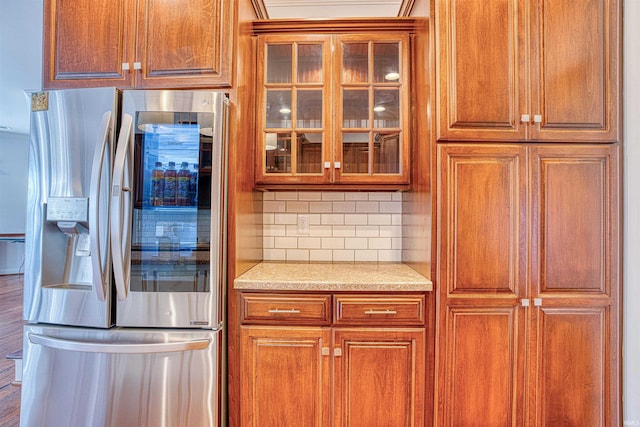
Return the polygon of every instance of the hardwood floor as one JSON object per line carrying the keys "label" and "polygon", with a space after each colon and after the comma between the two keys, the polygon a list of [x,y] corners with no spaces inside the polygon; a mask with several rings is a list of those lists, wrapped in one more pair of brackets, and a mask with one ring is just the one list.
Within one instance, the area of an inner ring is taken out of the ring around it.
{"label": "hardwood floor", "polygon": [[0,427],[19,427],[20,396],[21,388],[17,385],[12,384],[14,378],[14,361],[4,358],[9,354],[22,349],[22,337],[23,275],[0,275]]}

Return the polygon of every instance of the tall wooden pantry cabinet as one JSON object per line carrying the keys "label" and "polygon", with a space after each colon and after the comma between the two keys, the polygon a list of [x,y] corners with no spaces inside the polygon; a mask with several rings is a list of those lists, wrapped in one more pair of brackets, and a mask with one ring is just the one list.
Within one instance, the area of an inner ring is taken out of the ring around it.
{"label": "tall wooden pantry cabinet", "polygon": [[436,350],[434,424],[440,426],[474,425],[511,426],[615,426],[621,423],[620,375],[621,371],[621,199],[620,38],[621,4],[616,0],[555,1],[547,0],[498,0],[487,3],[468,0],[431,0],[435,71],[434,83],[437,209]]}

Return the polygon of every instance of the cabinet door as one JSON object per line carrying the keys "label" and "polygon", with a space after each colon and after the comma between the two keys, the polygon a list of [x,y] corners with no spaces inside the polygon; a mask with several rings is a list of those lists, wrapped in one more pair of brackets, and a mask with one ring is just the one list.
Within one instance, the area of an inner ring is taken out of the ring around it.
{"label": "cabinet door", "polygon": [[513,300],[526,296],[526,249],[524,243],[527,237],[526,228],[527,201],[526,196],[526,147],[516,145],[438,144],[437,149],[438,163],[437,170],[438,188],[437,215],[439,227],[439,252],[440,264],[439,279],[441,296],[446,298],[491,297],[507,298]]}
{"label": "cabinet door", "polygon": [[520,122],[521,115],[527,112],[526,86],[527,78],[525,65],[526,51],[524,25],[524,0],[467,1],[451,0],[434,0],[436,51],[436,98],[439,108],[436,108],[436,139],[441,140],[521,140],[526,138],[527,125]]}
{"label": "cabinet door", "polygon": [[43,87],[52,89],[59,88],[106,86],[116,86],[121,87],[132,86],[131,74],[122,68],[128,57],[134,55],[135,41],[134,3],[130,0],[46,0],[44,6]]}
{"label": "cabinet door", "polygon": [[301,426],[325,426],[330,424],[329,416],[330,406],[330,363],[329,348],[330,332],[329,328],[277,327],[252,327],[242,326],[241,331],[241,406],[242,426],[264,427]]}
{"label": "cabinet door", "polygon": [[558,1],[540,0],[531,3],[532,22],[538,22],[532,29],[533,52],[531,60],[532,67],[532,118],[539,114],[539,121],[531,124],[531,139],[544,141],[589,142],[615,142],[619,140],[620,68],[620,1],[614,0]]}
{"label": "cabinet door", "polygon": [[336,328],[333,333],[334,345],[334,425],[343,427],[396,426],[403,426],[407,427],[424,425],[425,371],[425,329],[412,329]]}
{"label": "cabinet door", "polygon": [[135,71],[135,86],[141,88],[191,87],[228,87],[231,83],[231,62],[233,35],[232,23],[233,19],[233,0],[186,0],[178,2],[163,0],[138,0],[137,45],[136,62],[140,64],[140,69]]}
{"label": "cabinet door", "polygon": [[256,182],[260,184],[322,184],[330,182],[331,138],[329,131],[331,99],[330,82],[330,38],[326,36],[309,35],[305,36],[267,36],[258,38],[258,64],[262,64],[258,70],[257,99],[258,111],[257,126],[259,130],[256,154]]}
{"label": "cabinet door", "polygon": [[335,146],[334,151],[335,183],[354,183],[403,184],[409,182],[409,112],[408,108],[409,92],[409,39],[407,34],[385,34],[381,35],[348,35],[337,37],[335,44],[336,52],[334,74],[334,84],[336,88],[334,135]]}
{"label": "cabinet door", "polygon": [[620,285],[620,226],[619,149],[617,145],[564,145],[531,147],[530,169],[533,210],[531,255],[532,295],[536,304],[531,354],[534,362],[530,370],[531,383],[535,385],[535,410],[531,415],[536,417],[534,425],[619,425],[620,383],[620,314],[619,299]]}
{"label": "cabinet door", "polygon": [[521,425],[524,418],[524,362],[528,309],[521,307],[520,298],[526,298],[527,253],[525,243],[527,238],[526,147],[511,145],[465,145],[439,144],[437,148],[438,162],[438,193],[437,213],[440,230],[438,245],[440,264],[438,274],[439,292],[437,303],[438,318],[436,375],[437,397],[436,425]]}

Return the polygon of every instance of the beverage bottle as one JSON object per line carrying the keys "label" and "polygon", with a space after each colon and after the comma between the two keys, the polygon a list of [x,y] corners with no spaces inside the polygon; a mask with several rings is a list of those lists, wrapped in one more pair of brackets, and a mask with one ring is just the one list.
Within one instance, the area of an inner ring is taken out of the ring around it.
{"label": "beverage bottle", "polygon": [[193,206],[198,206],[197,199],[198,178],[199,168],[199,164],[194,162],[193,166],[193,170],[191,174],[190,181],[189,192],[190,190],[190,201]]}
{"label": "beverage bottle", "polygon": [[189,190],[190,188],[191,174],[188,169],[188,162],[181,162],[181,168],[177,175],[178,184],[177,187],[177,205],[182,206],[190,206]]}
{"label": "beverage bottle", "polygon": [[163,206],[164,190],[164,184],[165,180],[161,162],[155,162],[155,167],[152,171],[151,177],[151,181],[150,206]]}
{"label": "beverage bottle", "polygon": [[169,165],[164,174],[165,181],[164,188],[164,206],[176,206],[177,186],[177,172],[175,168],[175,162],[169,162]]}

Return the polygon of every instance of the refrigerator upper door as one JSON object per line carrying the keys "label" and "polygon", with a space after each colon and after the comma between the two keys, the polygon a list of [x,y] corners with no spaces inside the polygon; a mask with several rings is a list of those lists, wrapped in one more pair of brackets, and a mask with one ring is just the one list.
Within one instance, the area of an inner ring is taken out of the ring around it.
{"label": "refrigerator upper door", "polygon": [[207,427],[220,425],[220,378],[221,368],[220,347],[221,331],[185,331],[112,329],[103,330],[27,325],[24,330],[24,367],[21,401],[21,426],[97,426],[174,426]]}
{"label": "refrigerator upper door", "polygon": [[[119,140],[114,169],[114,182],[112,192],[112,231],[112,244],[115,280],[119,284],[116,326],[191,328],[216,328],[222,323],[222,311],[225,264],[224,250],[225,212],[225,97],[223,93],[208,91],[125,91],[123,97],[123,119],[131,116],[133,123],[128,143]],[[126,202],[132,209],[122,209]],[[122,259],[123,267],[117,266]]]}
{"label": "refrigerator upper door", "polygon": [[28,189],[25,262],[24,318],[30,322],[97,327],[105,328],[112,325],[111,310],[111,265],[108,228],[109,206],[109,190],[119,93],[114,87],[27,93],[31,104],[31,118]]}

